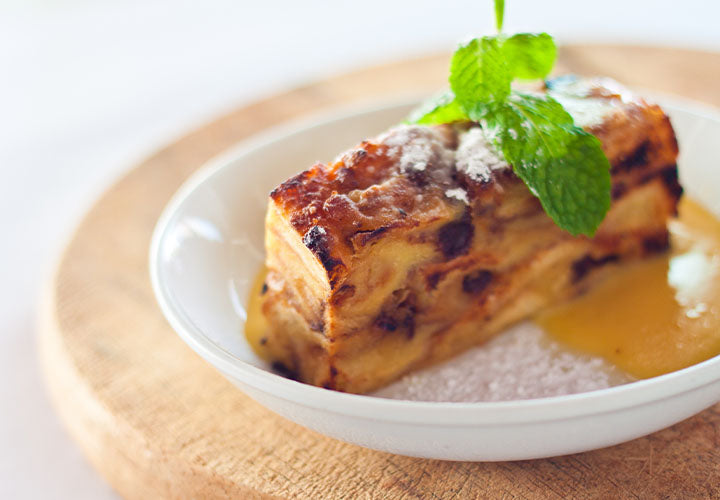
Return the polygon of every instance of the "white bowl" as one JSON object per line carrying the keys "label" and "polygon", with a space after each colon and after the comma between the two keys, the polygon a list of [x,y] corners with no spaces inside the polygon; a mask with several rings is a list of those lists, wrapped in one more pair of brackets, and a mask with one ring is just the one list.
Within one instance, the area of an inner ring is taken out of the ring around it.
{"label": "white bowl", "polygon": [[[340,393],[296,382],[272,373],[247,345],[243,333],[245,310],[250,285],[263,260],[263,219],[268,192],[280,182],[320,160],[328,161],[363,138],[373,136],[405,117],[412,103],[396,103],[340,113],[277,128],[243,143],[205,165],[174,196],[156,226],[150,256],[151,279],[159,303],[167,319],[185,342],[252,398],[282,416],[328,436],[378,450],[412,456],[452,460],[494,461],[538,458],[584,451],[612,445],[645,435],[685,419],[720,400],[720,357],[662,376],[597,391],[539,399],[476,403],[449,403],[404,401]],[[681,147],[681,177],[687,191],[716,214],[720,214],[720,114],[697,104],[670,99],[660,99],[672,119]]]}

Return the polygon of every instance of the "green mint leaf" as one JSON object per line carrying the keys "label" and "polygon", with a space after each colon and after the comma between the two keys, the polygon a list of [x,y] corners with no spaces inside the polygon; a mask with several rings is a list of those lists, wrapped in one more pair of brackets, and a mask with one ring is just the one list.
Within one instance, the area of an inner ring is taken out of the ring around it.
{"label": "green mint leaf", "polygon": [[501,34],[504,15],[504,0],[495,0],[495,12],[498,35],[474,39],[458,48],[452,57],[449,81],[451,90],[423,105],[409,116],[409,122],[423,124],[447,123],[469,119],[480,123],[489,139],[508,161],[533,194],[538,197],[546,213],[562,228],[574,235],[594,235],[610,206],[610,165],[602,150],[599,140],[575,125],[572,118],[550,94],[538,95],[512,91],[511,84],[514,79],[542,79],[551,72],[558,51],[551,36],[545,33],[535,34],[521,33],[508,38]]}
{"label": "green mint leaf", "polygon": [[502,31],[503,22],[504,16],[504,0],[495,0],[494,2],[496,22],[496,26],[498,33]]}
{"label": "green mint leaf", "polygon": [[447,91],[421,104],[419,107],[412,111],[407,120],[410,123],[429,125],[462,121],[467,121],[468,118],[455,99],[454,95],[451,91]]}
{"label": "green mint leaf", "polygon": [[544,78],[551,72],[557,56],[557,49],[553,38],[546,33],[535,34],[527,33],[520,33],[506,39],[502,45],[502,50],[513,78],[525,79],[527,80]]}
{"label": "green mint leaf", "polygon": [[480,120],[488,111],[488,106],[494,102],[502,102],[510,94],[512,77],[504,58],[499,39],[495,37],[483,37],[474,39],[458,48],[452,57],[449,80],[451,88],[461,109],[473,120]]}
{"label": "green mint leaf", "polygon": [[574,125],[572,118],[557,101],[546,95],[536,95],[513,93],[507,101],[493,108],[492,112],[488,113],[482,123],[487,136],[501,151],[516,173],[539,199],[546,213],[562,228],[574,235],[582,234],[593,236],[610,206],[610,165],[602,150],[598,139]]}

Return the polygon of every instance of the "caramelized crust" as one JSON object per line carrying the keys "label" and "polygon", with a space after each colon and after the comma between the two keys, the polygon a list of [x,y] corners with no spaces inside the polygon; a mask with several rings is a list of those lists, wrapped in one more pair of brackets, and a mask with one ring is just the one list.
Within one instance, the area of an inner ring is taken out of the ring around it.
{"label": "caramelized crust", "polygon": [[380,387],[412,369],[445,359],[481,342],[504,327],[589,287],[603,266],[661,251],[667,246],[666,220],[674,214],[682,190],[677,181],[677,145],[670,122],[661,109],[633,96],[613,82],[561,79],[551,82],[548,89],[574,116],[577,122],[599,138],[611,163],[613,206],[594,238],[574,237],[559,229],[544,213],[538,201],[505,163],[489,148],[478,125],[401,126],[356,147],[329,164],[318,164],[279,185],[271,194],[266,221],[267,279],[262,308],[270,323],[266,346],[277,361],[308,383],[350,392],[364,392]]}

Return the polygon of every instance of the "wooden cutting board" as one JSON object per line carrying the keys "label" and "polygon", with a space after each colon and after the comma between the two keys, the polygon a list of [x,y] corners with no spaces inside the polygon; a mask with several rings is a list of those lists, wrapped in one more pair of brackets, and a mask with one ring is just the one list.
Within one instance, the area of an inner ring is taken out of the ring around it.
{"label": "wooden cutting board", "polygon": [[[147,264],[151,231],[164,205],[184,180],[206,160],[251,134],[300,115],[340,105],[443,87],[449,57],[437,56],[367,69],[292,90],[240,109],[186,136],[147,159],[106,192],[85,217],[71,241],[48,288],[42,312],[40,350],[47,383],[58,412],[92,463],[120,494],[128,498],[398,498],[703,498],[720,497],[720,404],[665,431],[611,448],[559,458],[507,463],[460,463],[416,459],[376,452],[330,439],[276,416],[240,392],[186,346],[169,327],[156,304],[150,286]],[[629,85],[679,94],[720,106],[720,54],[664,49],[611,46],[571,46],[561,51],[562,69],[588,75],[599,74],[612,76]]]}

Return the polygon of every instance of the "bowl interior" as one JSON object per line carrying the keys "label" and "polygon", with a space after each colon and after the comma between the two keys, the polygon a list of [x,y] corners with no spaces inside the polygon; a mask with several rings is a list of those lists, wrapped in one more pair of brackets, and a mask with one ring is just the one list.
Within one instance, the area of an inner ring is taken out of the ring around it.
{"label": "bowl interior", "polygon": [[[402,102],[357,112],[339,112],[332,118],[316,118],[274,129],[218,157],[189,180],[166,209],[155,236],[152,266],[157,288],[177,321],[190,325],[216,347],[238,360],[265,369],[270,368],[252,352],[243,335],[249,289],[264,258],[263,242],[264,216],[269,192],[281,182],[318,161],[327,162],[365,137],[372,137],[404,118],[415,102]],[[680,144],[680,176],[687,193],[702,203],[714,213],[720,216],[720,197],[716,196],[720,182],[720,116],[696,104],[661,97],[660,102],[670,116]]]}

